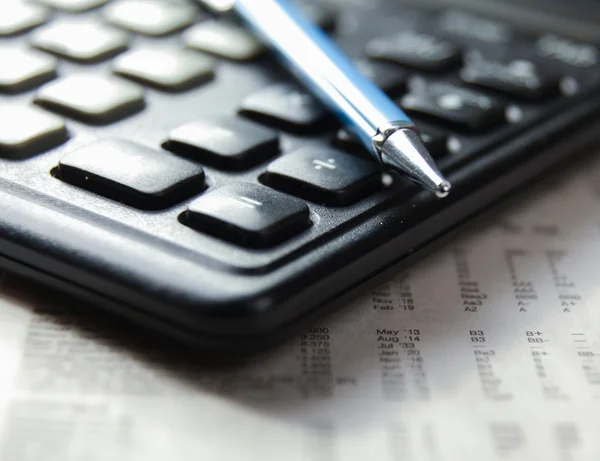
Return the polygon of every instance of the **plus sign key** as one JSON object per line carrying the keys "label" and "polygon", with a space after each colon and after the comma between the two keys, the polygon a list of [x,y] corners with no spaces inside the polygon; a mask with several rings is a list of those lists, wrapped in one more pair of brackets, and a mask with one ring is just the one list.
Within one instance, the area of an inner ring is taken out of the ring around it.
{"label": "plus sign key", "polygon": [[280,158],[269,165],[263,180],[269,186],[317,203],[335,206],[344,206],[356,202],[378,189],[381,184],[381,173],[376,163],[346,154],[336,150],[327,148],[308,146]]}

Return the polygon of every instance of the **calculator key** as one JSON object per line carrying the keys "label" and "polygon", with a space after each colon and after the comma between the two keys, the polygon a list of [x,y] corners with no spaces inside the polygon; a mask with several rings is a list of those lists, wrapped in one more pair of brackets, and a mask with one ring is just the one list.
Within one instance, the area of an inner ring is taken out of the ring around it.
{"label": "calculator key", "polygon": [[96,22],[86,21],[63,21],[53,23],[35,32],[31,38],[31,43],[35,47],[68,59],[84,62],[96,62],[115,55],[121,52],[127,48],[129,39],[126,33]]}
{"label": "calculator key", "polygon": [[428,127],[427,128],[423,128],[418,125],[420,137],[431,156],[435,159],[437,159],[445,155],[447,152],[448,135],[442,131],[437,129]]}
{"label": "calculator key", "polygon": [[253,247],[271,247],[308,228],[311,224],[309,210],[306,204],[300,200],[259,185],[244,183],[237,183],[225,186],[200,197],[190,204],[185,214],[184,222],[191,227],[198,230],[232,242],[239,245]]}
{"label": "calculator key", "polygon": [[241,169],[253,166],[278,154],[279,150],[279,136],[275,131],[238,118],[226,118],[222,117],[191,122],[172,131],[163,147],[176,153],[209,165],[224,169]]}
{"label": "calculator key", "polygon": [[411,91],[401,99],[401,106],[409,112],[436,119],[464,130],[479,131],[485,130],[505,122],[505,106],[498,100],[476,91],[461,87],[448,83],[428,83],[420,78],[413,78],[410,83]]}
{"label": "calculator key", "polygon": [[100,6],[106,4],[109,0],[34,0],[37,2],[53,8],[72,13],[78,13],[86,11]]}
{"label": "calculator key", "polygon": [[4,47],[0,49],[0,77],[0,91],[9,92],[18,92],[25,91],[38,86],[56,77],[56,59],[33,50],[25,49],[18,47]]}
{"label": "calculator key", "polygon": [[434,25],[436,34],[450,37],[453,41],[457,41],[470,46],[475,45],[472,41],[477,41],[484,44],[497,46],[507,44],[515,37],[515,32],[512,27],[508,24],[498,20],[484,17],[466,11],[455,9],[448,9],[442,13]]}
{"label": "calculator key", "polygon": [[264,45],[252,34],[239,26],[221,21],[212,20],[200,23],[186,31],[183,35],[183,41],[186,47],[196,50],[212,54],[227,59],[239,61],[245,61],[253,59],[264,53],[266,49]]}
{"label": "calculator key", "polygon": [[17,2],[10,2],[2,1],[0,4],[0,37],[4,36],[8,36],[24,32],[43,24],[48,20],[48,10],[42,7],[25,3]]}
{"label": "calculator key", "polygon": [[331,9],[319,4],[305,2],[304,0],[295,2],[303,14],[312,22],[325,31],[330,31],[334,29],[336,24],[336,15]]}
{"label": "calculator key", "polygon": [[64,142],[67,137],[66,127],[62,119],[33,106],[14,106],[6,104],[0,106],[0,157],[26,157],[43,152]]}
{"label": "calculator key", "polygon": [[189,26],[194,22],[197,11],[192,7],[186,5],[169,3],[165,1],[157,0],[122,0],[109,4],[104,10],[104,14],[107,21],[119,27],[148,36],[163,36],[180,30]]}
{"label": "calculator key", "polygon": [[130,115],[144,108],[144,101],[143,90],[137,85],[118,79],[96,75],[73,75],[48,84],[41,88],[36,95],[35,102],[44,107],[88,123],[97,124],[104,124],[113,122]]}
{"label": "calculator key", "polygon": [[375,39],[368,43],[366,53],[370,58],[383,60],[427,71],[442,71],[457,66],[461,61],[461,53],[459,48],[453,44],[429,34],[406,30],[392,37]]}
{"label": "calculator key", "polygon": [[250,95],[242,101],[239,113],[260,122],[285,130],[304,133],[317,131],[323,128],[328,118],[328,113],[316,99],[306,91],[293,84],[279,83],[270,86]]}
{"label": "calculator key", "polygon": [[[435,158],[439,158],[447,153],[447,134],[440,130],[429,127],[422,127],[420,123],[418,125],[420,137],[431,156]],[[358,153],[369,156],[368,150],[359,141],[359,140],[345,129],[339,129],[334,140],[335,145],[340,147],[352,153]]]}
{"label": "calculator key", "polygon": [[365,60],[358,60],[355,64],[357,68],[363,75],[367,77],[383,91],[391,96],[395,96],[403,92],[406,86],[407,74],[400,66],[382,61]]}
{"label": "calculator key", "polygon": [[293,194],[311,201],[336,206],[342,206],[350,204],[362,198],[375,191],[381,185],[381,173],[375,162],[371,162],[336,150],[323,147],[310,147],[302,148],[292,153],[284,155],[270,164],[262,180],[269,186]]}
{"label": "calculator key", "polygon": [[579,42],[552,34],[545,34],[538,39],[534,45],[534,51],[537,56],[546,59],[558,62],[574,68],[589,69],[596,67],[600,64],[600,52],[599,48],[591,44]]}
{"label": "calculator key", "polygon": [[121,75],[164,90],[173,91],[183,91],[213,78],[215,65],[214,60],[208,57],[175,49],[137,49],[120,56],[114,61],[113,72]]}
{"label": "calculator key", "polygon": [[104,140],[77,149],[60,160],[56,175],[61,180],[106,197],[140,209],[158,209],[168,207],[200,192],[205,189],[205,176],[201,166],[163,151],[154,150],[128,141],[118,140]]}
{"label": "calculator key", "polygon": [[560,76],[552,72],[544,72],[533,62],[521,59],[507,62],[488,60],[475,53],[471,53],[471,58],[467,60],[467,64],[460,72],[461,79],[467,83],[499,91],[511,96],[535,100],[558,92],[560,81]]}

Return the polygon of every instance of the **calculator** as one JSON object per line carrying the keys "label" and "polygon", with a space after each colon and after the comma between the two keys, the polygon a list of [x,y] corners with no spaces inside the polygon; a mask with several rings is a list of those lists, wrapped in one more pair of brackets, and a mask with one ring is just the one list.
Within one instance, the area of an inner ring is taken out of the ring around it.
{"label": "calculator", "polygon": [[304,13],[334,38],[356,65],[414,119],[425,145],[454,188],[447,198],[439,199],[376,163],[352,136],[271,57],[263,45],[232,18],[212,16],[196,2],[157,0],[34,0],[0,2],[0,268],[80,298],[82,308],[99,308],[190,345],[219,350],[253,350],[280,341],[336,306],[341,306],[385,280],[455,234],[464,223],[508,195],[583,152],[600,146],[600,3],[592,1],[515,0],[511,1],[298,1]]}

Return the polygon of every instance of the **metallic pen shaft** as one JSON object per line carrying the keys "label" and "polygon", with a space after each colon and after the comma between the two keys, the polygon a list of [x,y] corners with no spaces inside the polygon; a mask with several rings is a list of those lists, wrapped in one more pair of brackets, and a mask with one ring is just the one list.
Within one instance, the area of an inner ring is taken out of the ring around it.
{"label": "metallic pen shaft", "polygon": [[351,61],[323,31],[308,20],[287,0],[201,0],[217,11],[233,10],[256,34],[276,52],[291,72],[322,102],[339,118],[349,132],[356,136],[373,156],[379,161],[402,173],[406,177],[441,196],[447,195],[450,185],[443,177],[421,142],[409,117],[373,83],[359,72]]}
{"label": "metallic pen shaft", "polygon": [[295,73],[304,84],[341,119],[344,125],[371,151],[371,138],[377,133],[379,126],[390,121],[410,119],[375,85],[361,74],[349,59],[326,34],[296,11],[295,7],[286,0],[235,0],[234,10],[262,39],[272,47],[287,64],[288,69]]}

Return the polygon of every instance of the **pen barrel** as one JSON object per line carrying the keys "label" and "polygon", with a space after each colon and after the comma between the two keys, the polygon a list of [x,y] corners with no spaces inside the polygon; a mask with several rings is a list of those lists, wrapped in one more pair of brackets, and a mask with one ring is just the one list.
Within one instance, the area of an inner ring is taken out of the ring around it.
{"label": "pen barrel", "polygon": [[237,15],[287,63],[290,71],[332,111],[336,114],[348,130],[356,136],[374,155],[378,156],[372,145],[372,139],[377,133],[379,128],[391,122],[412,123],[405,113],[395,104],[374,84],[357,70],[353,63],[323,31],[308,20],[287,0],[235,0],[233,8]]}

